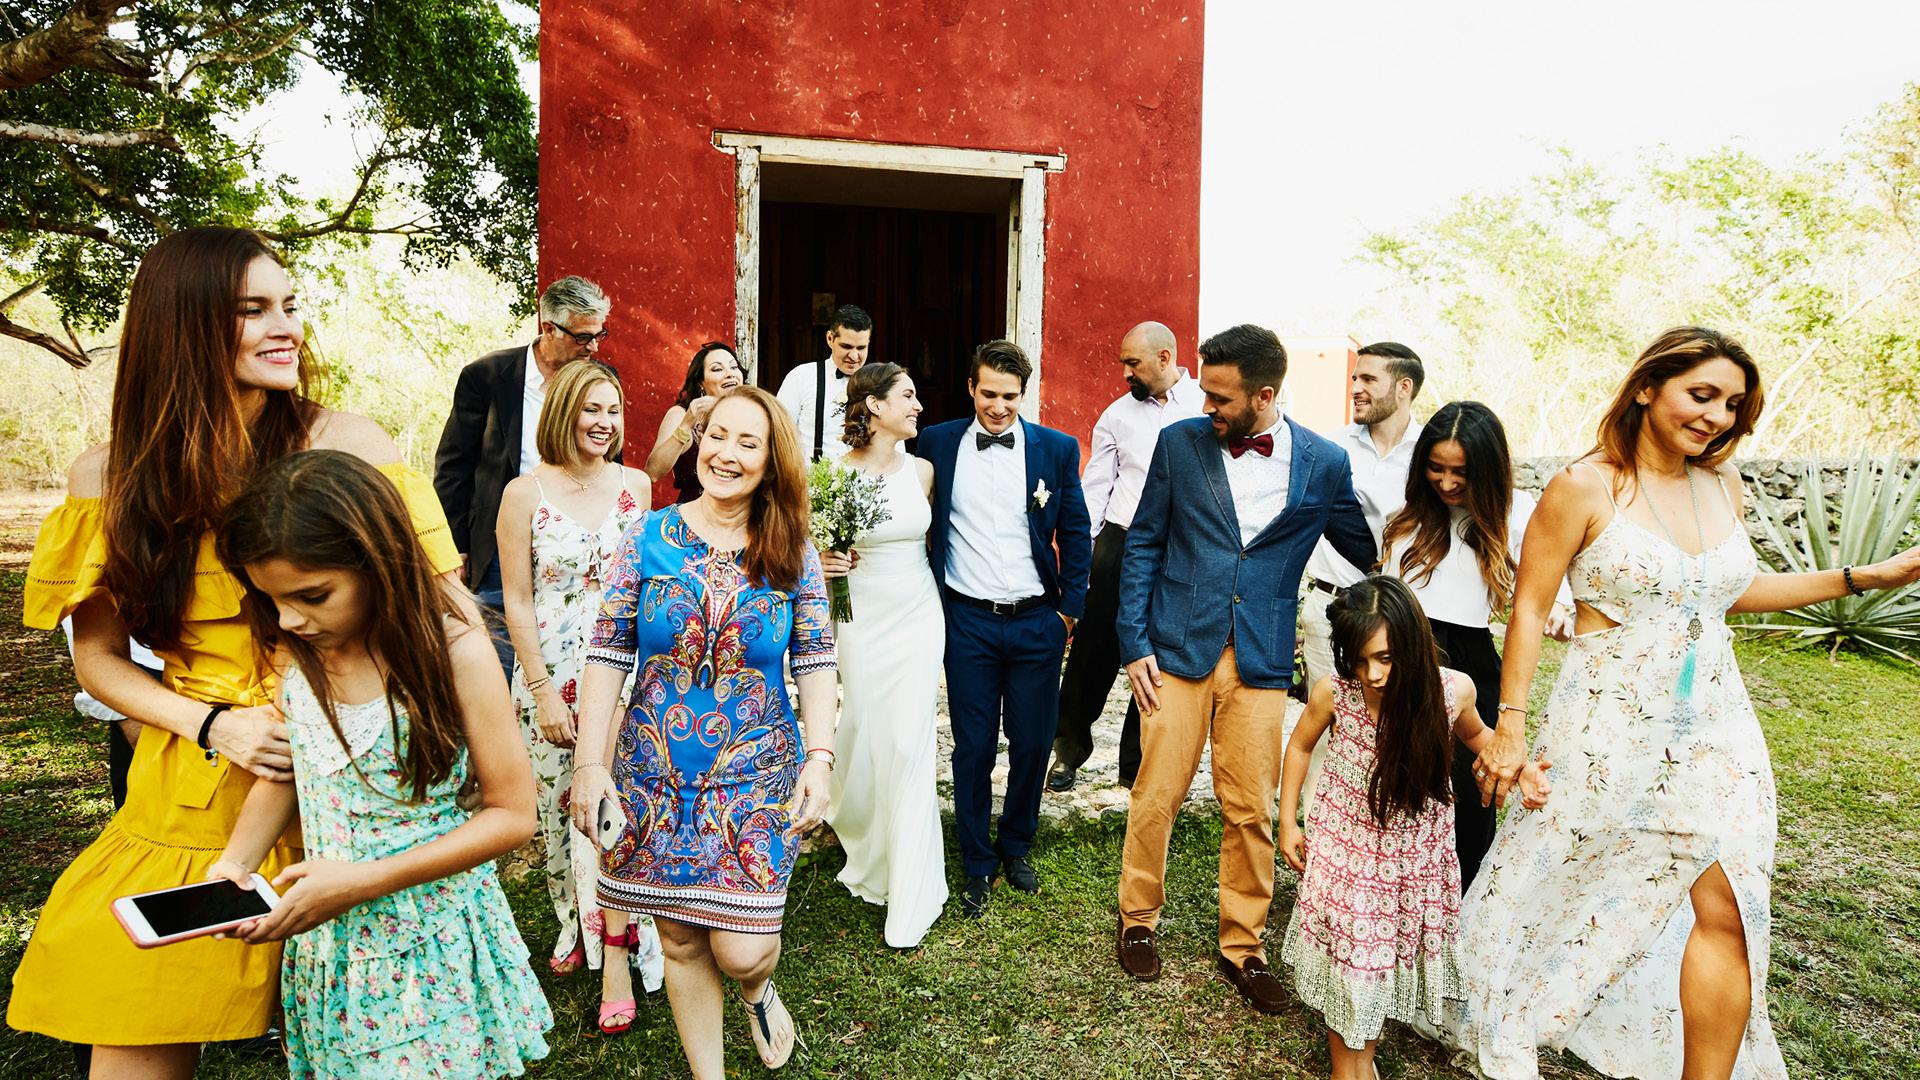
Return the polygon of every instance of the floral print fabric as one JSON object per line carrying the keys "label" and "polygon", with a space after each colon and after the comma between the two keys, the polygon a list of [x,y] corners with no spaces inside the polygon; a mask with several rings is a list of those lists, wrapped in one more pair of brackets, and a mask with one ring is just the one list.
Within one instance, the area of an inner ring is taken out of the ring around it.
{"label": "floral print fabric", "polygon": [[713,550],[693,531],[677,506],[650,515],[622,541],[587,660],[639,671],[610,765],[630,827],[603,860],[598,894],[604,906],[725,930],[772,933],[780,930],[788,879],[799,847],[788,814],[804,740],[782,676],[783,659],[796,677],[835,667],[834,638],[817,554],[809,544],[795,593],[753,584],[740,565],[738,553]]}
{"label": "floral print fabric", "polygon": [[[549,1051],[543,1035],[553,1020],[491,862],[374,899],[289,940],[285,950],[281,986],[288,1068],[293,1079],[350,1077],[386,1080],[455,1076],[484,1077],[517,1076]],[[469,773],[464,750],[450,775],[415,804],[402,769],[408,720],[403,710],[390,720],[388,700],[336,706],[344,728],[363,728],[366,712],[387,720],[372,744],[350,761],[324,772],[312,764],[315,747],[340,745],[299,669],[288,670],[284,693],[307,859],[366,863],[411,850],[450,832],[469,818],[455,800]]]}
{"label": "floral print fabric", "polygon": [[1744,927],[1753,1004],[1734,1076],[1739,1080],[1784,1080],[1786,1069],[1767,1017],[1765,992],[1770,939],[1770,887],[1776,831],[1775,788],[1765,741],[1735,662],[1725,612],[1752,582],[1758,566],[1742,526],[1697,557],[1688,554],[1618,512],[1569,568],[1574,596],[1620,625],[1575,637],[1569,647],[1537,737],[1537,753],[1553,762],[1554,791],[1545,811],[1508,816],[1463,906],[1463,1004],[1449,1012],[1452,1037],[1492,1080],[1531,1080],[1539,1076],[1536,1046],[1570,1049],[1611,1076],[1679,1076],[1682,1032],[1678,1003],[1679,960],[1693,921],[1688,890],[1716,862],[1732,885]]}
{"label": "floral print fabric", "polygon": [[[1282,947],[1282,960],[1293,968],[1296,991],[1353,1050],[1380,1036],[1385,1020],[1442,1016],[1442,997],[1458,996],[1458,965],[1460,870],[1455,848],[1455,818],[1452,806],[1431,802],[1417,815],[1398,815],[1387,829],[1379,826],[1368,807],[1368,783],[1375,767],[1377,722],[1369,713],[1359,682],[1335,676],[1333,721],[1326,735],[1326,755],[1307,820],[1308,859]],[[1444,671],[1446,708],[1450,717],[1456,709],[1454,681],[1466,676]]]}
{"label": "floral print fabric", "polygon": [[[648,511],[624,488],[598,529],[589,529],[541,496],[530,522],[534,613],[546,674],[569,709],[575,706],[586,648],[621,536]],[[574,748],[555,745],[539,735],[537,701],[527,689],[528,674],[516,663],[512,687],[536,778],[544,876],[560,930],[553,949],[554,959],[565,959],[583,944],[588,967],[598,970],[602,965],[601,918],[596,906],[582,912],[580,897],[593,897],[599,869],[599,852],[593,841],[571,825],[569,799],[574,763]],[[649,991],[660,989],[665,960],[650,918],[636,920],[639,939],[630,959],[642,968],[644,984]]]}

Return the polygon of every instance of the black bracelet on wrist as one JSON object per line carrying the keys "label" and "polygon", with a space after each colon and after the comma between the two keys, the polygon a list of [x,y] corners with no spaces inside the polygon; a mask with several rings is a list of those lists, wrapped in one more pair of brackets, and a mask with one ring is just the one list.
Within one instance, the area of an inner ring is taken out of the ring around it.
{"label": "black bracelet on wrist", "polygon": [[200,728],[196,742],[205,753],[206,760],[211,761],[216,760],[217,752],[210,747],[209,738],[212,725],[216,717],[223,712],[231,708],[230,704],[222,703],[211,706]]}
{"label": "black bracelet on wrist", "polygon": [[1857,586],[1853,578],[1853,566],[1849,564],[1842,567],[1843,578],[1847,589],[1853,595],[1857,596],[1864,595],[1865,591]]}

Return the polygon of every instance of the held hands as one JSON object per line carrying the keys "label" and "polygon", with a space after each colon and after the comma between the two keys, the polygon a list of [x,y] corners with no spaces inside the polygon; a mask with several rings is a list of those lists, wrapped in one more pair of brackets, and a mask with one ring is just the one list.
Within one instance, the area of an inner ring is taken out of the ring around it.
{"label": "held hands", "polygon": [[1278,847],[1287,864],[1296,872],[1304,872],[1306,859],[1306,842],[1303,832],[1291,815],[1283,815],[1279,828]]}
{"label": "held hands", "polygon": [[820,553],[819,557],[823,578],[834,578],[847,576],[858,565],[859,555],[857,551],[846,552],[826,551]]}
{"label": "held hands", "polygon": [[809,832],[819,824],[823,817],[829,801],[830,766],[825,759],[813,758],[804,762],[800,771],[793,797],[787,805],[791,821],[790,834],[797,836]]}
{"label": "held hands", "polygon": [[1544,759],[1539,759],[1528,763],[1521,768],[1517,781],[1522,797],[1521,806],[1528,810],[1537,810],[1545,807],[1552,789],[1546,775],[1547,771],[1551,769],[1551,762]]}
{"label": "held hands", "polygon": [[216,717],[208,734],[209,745],[222,756],[259,777],[277,781],[293,779],[288,729],[278,708],[271,704],[226,710]]}
{"label": "held hands", "polygon": [[1157,690],[1162,684],[1156,656],[1151,653],[1127,664],[1126,670],[1133,696],[1142,716],[1151,715],[1159,709]]}
{"label": "held hands", "polygon": [[1495,727],[1492,740],[1482,749],[1473,766],[1474,776],[1479,786],[1482,806],[1503,807],[1507,796],[1518,779],[1526,760],[1526,741],[1524,731],[1503,722]]}
{"label": "held hands", "polygon": [[[364,864],[312,859],[284,868],[271,884],[282,897],[271,914],[241,924],[222,937],[237,938],[253,945],[282,940],[306,932],[379,894],[372,875]],[[250,874],[230,860],[222,860],[209,869],[209,879],[224,878],[244,888],[250,885]]]}
{"label": "held hands", "polygon": [[536,694],[536,725],[541,738],[552,745],[571,748],[575,743],[577,728],[576,719],[573,712],[550,682]]}

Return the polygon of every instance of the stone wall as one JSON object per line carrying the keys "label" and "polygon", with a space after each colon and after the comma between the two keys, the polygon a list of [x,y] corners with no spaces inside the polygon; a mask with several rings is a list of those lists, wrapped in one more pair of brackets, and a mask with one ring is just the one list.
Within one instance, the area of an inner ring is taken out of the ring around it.
{"label": "stone wall", "polygon": [[[1749,534],[1766,558],[1772,559],[1777,555],[1754,509],[1755,499],[1763,494],[1784,512],[1785,523],[1791,528],[1800,520],[1804,506],[1804,477],[1810,459],[1736,459],[1736,465],[1747,484],[1745,519]],[[1552,476],[1572,459],[1567,457],[1537,457],[1516,460],[1514,464],[1516,486],[1538,495]],[[1823,459],[1818,461],[1822,485],[1830,514],[1837,515],[1850,459]],[[1911,470],[1917,462],[1909,459],[1904,465]]]}

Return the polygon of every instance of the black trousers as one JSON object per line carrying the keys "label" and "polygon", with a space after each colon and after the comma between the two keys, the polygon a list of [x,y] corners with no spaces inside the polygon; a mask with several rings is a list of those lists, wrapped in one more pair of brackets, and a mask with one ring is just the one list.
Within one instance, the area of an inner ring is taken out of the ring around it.
{"label": "black trousers", "polygon": [[[1076,625],[1061,684],[1058,724],[1053,747],[1054,758],[1062,765],[1077,769],[1090,757],[1093,748],[1092,727],[1102,713],[1124,658],[1120,657],[1115,627],[1118,599],[1118,584],[1127,531],[1125,527],[1106,522],[1095,540],[1084,618]],[[1141,762],[1139,710],[1130,700],[1122,726],[1118,764],[1121,783],[1131,785]]]}
{"label": "black trousers", "polygon": [[[1468,675],[1475,687],[1477,713],[1489,729],[1497,724],[1501,671],[1501,662],[1488,627],[1474,627],[1428,619],[1442,654],[1442,664]],[[1472,770],[1476,755],[1455,739],[1452,781],[1456,822],[1456,847],[1460,865],[1463,891],[1471,883],[1492,844],[1497,822],[1497,809],[1480,805],[1479,789]]]}

